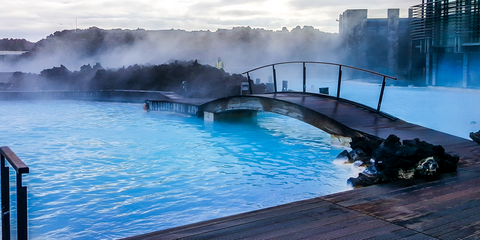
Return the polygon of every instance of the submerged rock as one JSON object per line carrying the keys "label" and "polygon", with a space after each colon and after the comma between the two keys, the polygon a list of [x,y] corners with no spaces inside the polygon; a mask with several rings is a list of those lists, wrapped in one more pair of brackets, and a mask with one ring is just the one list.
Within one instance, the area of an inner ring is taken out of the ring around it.
{"label": "submerged rock", "polygon": [[342,151],[339,155],[338,154],[334,161],[334,163],[339,164],[344,164],[349,163],[351,158],[348,151],[346,150]]}
{"label": "submerged rock", "polygon": [[358,148],[349,152],[346,150],[343,151],[339,154],[337,156],[334,161],[334,163],[340,164],[344,164],[353,163],[359,161],[360,161],[364,164],[370,164],[370,156],[367,155],[362,149]]}
{"label": "submerged rock", "polygon": [[350,162],[355,162],[360,161],[364,163],[369,163],[370,158],[362,149],[358,148],[353,150],[349,153],[350,157],[351,157]]}

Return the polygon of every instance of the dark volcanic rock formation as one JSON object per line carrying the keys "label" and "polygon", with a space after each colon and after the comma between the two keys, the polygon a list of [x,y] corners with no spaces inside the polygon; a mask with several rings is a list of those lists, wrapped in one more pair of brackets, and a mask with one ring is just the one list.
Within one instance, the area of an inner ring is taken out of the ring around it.
{"label": "dark volcanic rock formation", "polygon": [[431,177],[441,173],[456,171],[459,157],[445,153],[445,149],[439,145],[434,145],[418,139],[400,141],[400,138],[392,134],[388,138],[382,141],[363,137],[357,137],[352,139],[351,146],[353,150],[350,152],[342,152],[337,159],[345,159],[351,162],[361,161],[363,165],[368,168],[356,178],[351,178],[348,180],[354,187],[361,186],[367,186],[379,183],[392,181],[400,179],[407,179],[417,177]]}
{"label": "dark volcanic rock formation", "polygon": [[[19,72],[14,73],[8,84],[9,90],[14,91],[77,90],[140,90],[163,91],[172,91],[189,98],[203,98],[224,97],[238,95],[240,94],[240,86],[242,82],[247,82],[247,78],[239,74],[230,74],[224,71],[208,65],[202,65],[196,60],[189,61],[174,61],[169,63],[158,65],[136,65],[114,69],[105,69],[98,63],[92,67],[90,64],[81,66],[80,71],[70,71],[63,65],[49,69],[45,69],[39,74],[30,74]],[[253,93],[265,93],[265,84],[252,84],[252,89]],[[182,87],[186,84],[186,89]]]}

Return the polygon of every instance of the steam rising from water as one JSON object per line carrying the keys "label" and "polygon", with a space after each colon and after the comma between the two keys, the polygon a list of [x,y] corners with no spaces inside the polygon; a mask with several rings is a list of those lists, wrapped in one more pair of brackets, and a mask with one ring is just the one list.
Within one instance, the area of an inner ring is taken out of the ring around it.
{"label": "steam rising from water", "polygon": [[219,30],[215,32],[206,31],[188,32],[180,30],[155,31],[135,30],[103,30],[94,27],[86,30],[57,32],[38,42],[32,52],[13,65],[7,64],[0,64],[0,71],[17,71],[37,73],[44,69],[52,68],[54,66],[64,65],[71,71],[78,70],[81,65],[100,63],[106,68],[117,68],[137,64],[162,64],[172,59],[187,60],[197,59],[199,63],[213,65],[219,56],[223,59],[226,72],[239,73],[260,65],[281,61],[298,60],[309,60],[338,61],[337,46],[337,34],[324,33],[310,27],[296,28],[291,31],[285,30],[276,32],[267,30],[244,28],[235,28],[231,30]]}

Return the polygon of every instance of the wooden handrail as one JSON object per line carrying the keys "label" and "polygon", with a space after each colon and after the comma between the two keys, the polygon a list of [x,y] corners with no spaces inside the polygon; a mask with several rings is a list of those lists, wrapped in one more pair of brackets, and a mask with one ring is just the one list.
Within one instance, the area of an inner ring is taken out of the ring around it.
{"label": "wooden handrail", "polygon": [[9,147],[5,146],[1,147],[0,148],[0,152],[7,160],[17,173],[29,173],[29,167],[21,160],[20,159]]}

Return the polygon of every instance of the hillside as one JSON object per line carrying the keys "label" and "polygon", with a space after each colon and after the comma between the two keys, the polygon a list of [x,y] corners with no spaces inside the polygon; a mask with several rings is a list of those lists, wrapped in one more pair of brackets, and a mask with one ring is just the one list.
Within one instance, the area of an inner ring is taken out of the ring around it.
{"label": "hillside", "polygon": [[93,27],[83,30],[66,30],[56,32],[36,43],[29,52],[19,57],[16,61],[0,65],[0,71],[18,71],[38,73],[42,70],[56,66],[63,65],[70,69],[77,69],[82,65],[100,62],[106,67],[115,68],[137,64],[162,64],[173,59],[184,60],[197,59],[199,63],[213,65],[218,57],[222,57],[226,71],[238,73],[259,65],[277,61],[306,60],[337,61],[337,40],[338,34],[325,33],[311,27],[295,28],[289,31],[285,28],[281,31],[274,31],[262,29],[253,29],[249,27],[239,27],[228,30],[220,29],[214,32],[208,31],[196,31],[170,30],[147,31],[142,29],[132,30],[124,30],[120,29],[106,30]]}
{"label": "hillside", "polygon": [[3,38],[5,39],[0,39],[0,51],[28,51],[32,50],[35,44],[24,39],[13,39]]}

